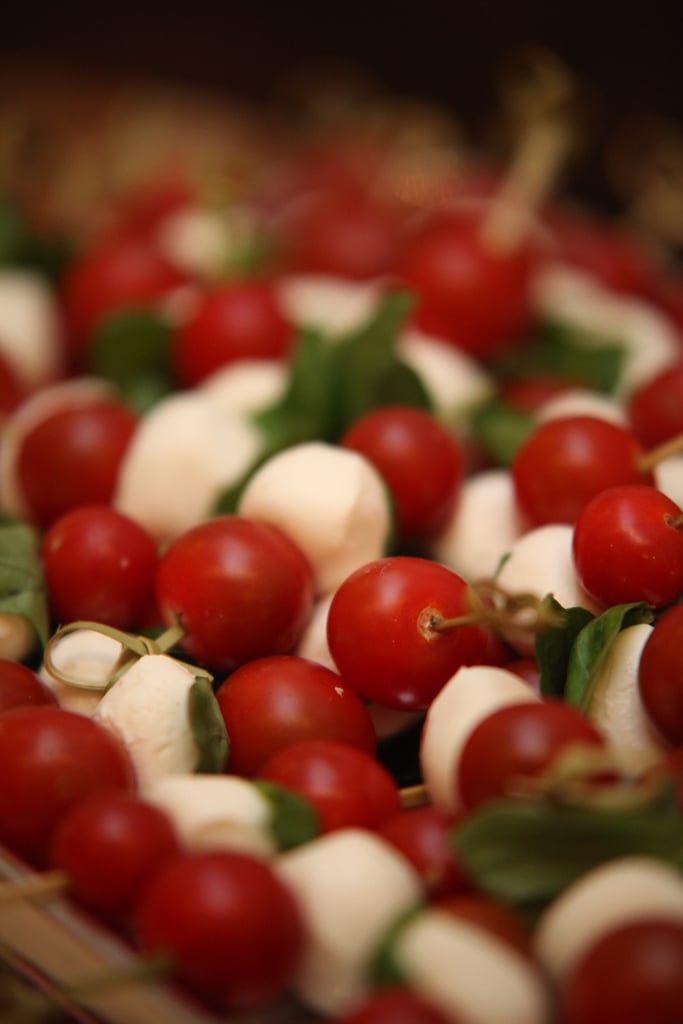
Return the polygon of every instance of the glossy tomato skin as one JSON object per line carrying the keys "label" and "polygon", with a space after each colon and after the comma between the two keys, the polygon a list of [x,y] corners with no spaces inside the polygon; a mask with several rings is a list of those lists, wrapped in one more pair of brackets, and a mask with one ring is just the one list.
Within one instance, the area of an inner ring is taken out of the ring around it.
{"label": "glossy tomato skin", "polygon": [[52,523],[44,535],[41,546],[41,559],[47,588],[50,611],[53,621],[63,623],[79,620],[97,621],[124,630],[134,629],[152,602],[157,556],[156,543],[146,529],[133,520],[109,506],[89,505],[74,509]]}
{"label": "glossy tomato skin", "polygon": [[372,718],[365,704],[355,691],[346,685],[339,675],[321,664],[293,655],[274,655],[269,657],[253,659],[235,670],[219,687],[216,694],[230,740],[229,770],[240,775],[255,776],[268,758],[285,746],[302,739],[315,738],[333,739],[349,743],[374,754],[377,744]]}
{"label": "glossy tomato skin", "polygon": [[277,527],[236,515],[215,517],[183,533],[172,542],[160,557],[155,580],[156,602],[165,623],[169,626],[179,622],[185,631],[181,646],[199,663],[224,673],[253,658],[292,652],[309,621],[314,601],[314,577],[310,564],[298,547]]}
{"label": "glossy tomato skin", "polygon": [[372,410],[355,421],[339,440],[341,445],[361,453],[373,463],[386,483],[392,496],[397,534],[402,539],[412,539],[431,535],[445,525],[455,506],[465,472],[465,456],[463,448],[453,435],[429,413],[416,407],[399,405],[389,405]]}
{"label": "glossy tomato skin", "polygon": [[338,1019],[337,1024],[459,1024],[458,1020],[450,1013],[446,1016],[436,1007],[420,995],[407,988],[390,986],[380,988],[372,992],[350,1011]]}
{"label": "glossy tomato skin", "polygon": [[52,836],[48,857],[50,866],[65,871],[68,877],[70,896],[111,926],[124,931],[127,927],[134,907],[145,884],[166,860],[182,851],[171,821],[161,809],[132,793],[106,792],[84,798],[60,819]]}
{"label": "glossy tomato skin", "polygon": [[147,884],[140,898],[135,916],[135,932],[142,951],[168,953],[174,960],[175,976],[204,1000],[223,1012],[252,1011],[273,1002],[288,986],[299,963],[305,941],[302,917],[293,896],[265,862],[236,851],[187,853],[166,863]]}
{"label": "glossy tomato skin", "polygon": [[677,504],[656,488],[643,485],[631,485],[606,489],[593,497],[580,512],[574,525],[572,547],[574,564],[582,586],[593,599],[604,608],[621,603],[644,601],[658,608],[668,605],[683,592],[683,522],[681,510]]}
{"label": "glossy tomato skin", "polygon": [[471,811],[497,799],[514,795],[516,785],[531,777],[535,777],[550,769],[556,758],[575,745],[601,749],[606,741],[588,719],[572,706],[559,699],[549,698],[538,702],[531,701],[502,707],[488,715],[473,728],[464,745],[456,767],[458,789],[465,809]]}
{"label": "glossy tomato skin", "polygon": [[172,360],[176,378],[181,386],[193,387],[224,366],[241,359],[283,359],[288,356],[294,337],[294,329],[278,303],[275,290],[270,282],[263,280],[244,280],[218,285],[205,291],[190,319],[178,329],[172,348]]}
{"label": "glossy tomato skin", "polygon": [[683,1005],[683,926],[679,921],[644,918],[611,930],[588,949],[562,985],[561,998],[562,1021],[568,1024],[645,1024],[679,1024]]}
{"label": "glossy tomato skin", "polygon": [[466,625],[439,632],[432,628],[432,622],[469,613],[466,581],[449,569],[431,560],[409,556],[394,556],[369,563],[352,573],[335,592],[328,614],[327,637],[331,654],[342,676],[366,699],[403,710],[424,710],[459,666],[478,663],[486,657],[488,631],[478,626]]}
{"label": "glossy tomato skin", "polygon": [[539,424],[521,445],[515,456],[511,468],[516,499],[521,511],[532,526],[554,523],[574,523],[580,511],[594,495],[609,487],[630,484],[654,484],[652,472],[640,469],[639,462],[644,450],[635,436],[627,428],[590,416],[572,416],[554,419]]}
{"label": "glossy tomato skin", "polygon": [[134,307],[156,308],[162,301],[187,281],[186,275],[163,256],[151,236],[132,231],[116,231],[95,242],[70,265],[62,284],[62,298],[68,332],[67,339],[71,360],[77,367],[85,364],[89,342],[95,330],[106,316],[123,308]]}
{"label": "glossy tomato skin", "polygon": [[40,678],[36,673],[25,664],[7,659],[0,659],[0,714],[13,708],[31,706],[56,705],[57,701],[52,691]]}
{"label": "glossy tomato skin", "polygon": [[665,369],[633,391],[628,400],[627,411],[631,427],[642,444],[647,448],[652,448],[665,442],[683,432],[683,360]]}
{"label": "glossy tomato skin", "polygon": [[397,784],[388,770],[367,751],[334,740],[302,740],[283,748],[267,760],[259,773],[259,777],[294,791],[307,800],[315,809],[321,834],[347,827],[374,828],[401,808]]}
{"label": "glossy tomato skin", "polygon": [[90,718],[58,707],[47,706],[15,709],[0,715],[0,760],[3,766],[3,784],[0,788],[0,841],[35,866],[45,867],[49,844],[54,830],[61,818],[76,802],[93,793],[114,789],[129,792],[135,791],[136,781],[132,762],[123,744],[109,731]]}
{"label": "glossy tomato skin", "polygon": [[675,604],[658,618],[642,650],[638,666],[638,684],[640,697],[647,713],[656,730],[673,746],[683,746],[683,645],[680,640],[683,635],[683,604]]}
{"label": "glossy tomato skin", "polygon": [[17,461],[17,472],[21,490],[26,502],[28,519],[44,530],[60,516],[81,505],[111,503],[115,490],[120,466],[138,423],[138,416],[119,399],[106,399],[73,406],[56,412],[42,420],[24,439]]}
{"label": "glossy tomato skin", "polygon": [[413,321],[425,332],[447,340],[479,359],[487,360],[510,346],[523,332],[530,322],[530,282],[536,256],[534,247],[526,242],[510,251],[498,251],[482,238],[482,210],[464,206],[453,211],[438,214],[422,225],[408,241],[398,259],[395,271],[397,281],[414,292],[418,300]]}

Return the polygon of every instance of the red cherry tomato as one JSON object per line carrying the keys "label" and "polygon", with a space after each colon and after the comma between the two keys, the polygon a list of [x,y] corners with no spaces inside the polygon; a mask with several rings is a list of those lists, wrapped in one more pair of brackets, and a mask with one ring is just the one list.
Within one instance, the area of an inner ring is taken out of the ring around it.
{"label": "red cherry tomato", "polygon": [[193,315],[178,331],[172,348],[172,358],[175,375],[181,385],[187,387],[194,386],[225,365],[243,359],[282,359],[288,356],[294,337],[294,329],[280,308],[272,285],[264,281],[248,280],[217,285],[204,293]]}
{"label": "red cherry tomato", "polygon": [[627,410],[629,420],[632,430],[645,447],[652,448],[683,433],[683,362],[678,362],[659,373],[653,378],[634,390],[628,399]]}
{"label": "red cherry tomato", "polygon": [[0,715],[0,761],[3,766],[3,781],[0,787],[0,841],[36,866],[44,866],[53,831],[64,814],[78,801],[91,794],[113,789],[131,792],[135,789],[134,768],[125,747],[112,733],[88,717],[56,707],[45,706],[13,709]]}
{"label": "red cherry tomato", "polygon": [[25,664],[7,659],[0,659],[0,713],[16,707],[51,705],[55,705],[57,701],[52,691],[40,678],[36,673]]}
{"label": "red cherry tomato", "polygon": [[229,770],[247,776],[255,776],[267,759],[279,749],[299,740],[313,738],[333,739],[351,744],[374,754],[376,747],[376,736],[370,712],[356,692],[347,686],[339,675],[323,665],[292,655],[276,655],[249,661],[234,671],[218,688],[216,695],[230,739]]}
{"label": "red cherry tomato", "polygon": [[430,900],[435,901],[450,893],[470,888],[471,884],[459,862],[452,839],[457,819],[454,813],[429,805],[403,809],[380,824],[375,831],[403,854],[419,872]]}
{"label": "red cherry tomato", "polygon": [[552,766],[553,761],[570,747],[580,745],[603,747],[605,742],[600,733],[578,710],[558,699],[549,698],[543,701],[509,705],[492,712],[475,726],[464,744],[456,769],[458,789],[464,806],[470,811],[498,798],[514,795],[516,783],[541,774]]}
{"label": "red cherry tomato", "polygon": [[314,581],[312,568],[300,549],[278,527],[239,516],[217,516],[187,531],[172,541],[160,558],[156,576],[156,601],[164,622],[169,626],[179,622],[185,631],[181,645],[196,661],[224,673],[253,658],[290,653],[296,646],[310,618],[314,601]]}
{"label": "red cherry tomato", "polygon": [[683,1004],[683,923],[672,920],[645,919],[620,926],[610,931],[590,947],[561,986],[560,1001],[563,1022],[567,1024],[645,1024],[680,1024]]}
{"label": "red cherry tomato", "polygon": [[51,867],[63,870],[68,875],[69,895],[111,926],[121,929],[127,926],[132,911],[144,886],[165,860],[180,853],[180,845],[171,822],[163,811],[134,794],[114,792],[107,792],[88,797],[80,801],[60,819],[52,836],[48,858]]}
{"label": "red cherry tomato", "polygon": [[683,646],[680,639],[683,634],[683,604],[675,604],[658,618],[642,650],[638,666],[638,684],[641,700],[650,719],[659,733],[674,746],[683,746]]}
{"label": "red cherry tomato", "polygon": [[150,534],[138,523],[109,506],[84,506],[67,513],[52,523],[44,535],[41,548],[41,558],[48,593],[49,607],[53,620],[62,623],[83,619],[101,622],[125,630],[131,629],[138,624],[152,602],[157,555],[156,545]]}
{"label": "red cherry tomato", "polygon": [[348,1013],[337,1019],[337,1024],[462,1024],[451,1012],[446,1016],[422,996],[406,988],[395,987],[379,988],[367,996]]}
{"label": "red cherry tomato", "polygon": [[573,388],[582,386],[581,382],[558,374],[544,373],[538,373],[525,376],[513,376],[503,380],[500,385],[499,392],[499,399],[503,404],[521,412],[533,413],[547,401]]}
{"label": "red cherry tomato", "polygon": [[628,429],[602,419],[590,416],[570,416],[545,421],[536,426],[517,451],[511,467],[516,498],[521,510],[532,525],[555,523],[574,523],[580,511],[593,496],[606,488],[626,484],[650,484],[654,482],[651,472],[640,468],[639,461],[643,454],[642,446]]}
{"label": "red cherry tomato", "polygon": [[120,466],[138,422],[136,414],[119,399],[98,399],[63,409],[46,417],[24,438],[17,460],[17,473],[20,486],[27,505],[29,518],[41,528],[46,528],[60,516],[77,507],[88,504],[109,504],[113,498]]}
{"label": "red cherry tomato", "polygon": [[573,561],[582,586],[597,603],[605,607],[622,603],[645,601],[658,608],[670,604],[683,592],[683,514],[677,504],[655,488],[642,485],[632,485],[605,489],[593,497],[580,512],[574,525],[573,540]]}
{"label": "red cherry tomato", "polygon": [[137,939],[143,951],[170,954],[176,978],[222,1012],[252,1011],[271,1003],[286,990],[300,961],[305,939],[301,914],[292,895],[266,862],[239,852],[221,851],[185,854],[164,864],[143,890],[135,915]]}
{"label": "red cherry tomato", "polygon": [[97,242],[84,252],[71,264],[62,282],[62,294],[68,333],[67,340],[71,357],[77,366],[82,364],[86,356],[89,341],[93,333],[105,316],[126,307],[157,308],[162,301],[187,281],[186,275],[163,257],[151,238],[132,232],[114,233]]}
{"label": "red cherry tomato", "polygon": [[454,672],[464,664],[477,664],[486,657],[488,631],[476,625],[462,625],[439,632],[439,622],[469,613],[466,582],[459,576],[444,566],[430,560],[408,556],[395,556],[371,562],[352,573],[335,592],[327,618],[327,636],[330,652],[343,678],[368,700],[405,710],[424,710]]}
{"label": "red cherry tomato", "polygon": [[400,810],[400,799],[397,785],[389,771],[374,757],[366,751],[338,741],[313,739],[299,741],[279,750],[266,761],[259,774],[260,778],[277,783],[305,798],[316,810],[321,834],[346,827],[376,828],[380,823]]}
{"label": "red cherry tomato", "polygon": [[21,382],[8,360],[0,353],[0,422],[6,416],[14,411],[28,395],[28,390]]}
{"label": "red cherry tomato", "polygon": [[498,251],[482,238],[482,213],[480,209],[464,206],[446,213],[442,212],[428,220],[407,243],[398,259],[395,271],[398,282],[414,292],[418,301],[414,317],[417,325],[428,333],[448,340],[478,358],[485,360],[499,353],[520,337],[530,322],[530,280],[535,261],[534,247],[527,241],[509,251]]}
{"label": "red cherry tomato", "polygon": [[430,414],[416,407],[393,405],[372,410],[355,421],[342,436],[339,444],[361,453],[374,464],[390,490],[393,500],[397,531],[400,538],[409,539],[432,534],[446,523],[456,503],[465,471],[465,457],[463,448],[453,435]]}

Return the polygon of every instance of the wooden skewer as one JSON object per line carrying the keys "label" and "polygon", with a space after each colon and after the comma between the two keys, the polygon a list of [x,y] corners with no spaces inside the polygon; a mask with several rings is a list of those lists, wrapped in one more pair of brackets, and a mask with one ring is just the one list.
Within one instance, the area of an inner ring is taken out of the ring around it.
{"label": "wooden skewer", "polygon": [[21,900],[39,901],[45,899],[51,899],[63,894],[69,888],[69,879],[65,872],[57,869],[48,871],[31,874],[19,878],[0,881],[0,910],[5,905]]}

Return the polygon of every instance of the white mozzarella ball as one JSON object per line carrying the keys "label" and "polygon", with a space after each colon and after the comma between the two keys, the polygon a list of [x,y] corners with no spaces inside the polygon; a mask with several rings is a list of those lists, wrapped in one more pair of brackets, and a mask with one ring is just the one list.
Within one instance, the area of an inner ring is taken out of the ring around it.
{"label": "white mozzarella ball", "polygon": [[396,351],[400,359],[413,369],[420,379],[432,403],[436,416],[455,429],[462,426],[471,410],[494,395],[493,377],[479,363],[463,351],[440,339],[426,334],[416,329],[407,329],[398,336]]}
{"label": "white mozzarella ball", "polygon": [[464,481],[450,519],[430,544],[430,555],[449,567],[469,581],[494,576],[503,558],[523,531],[522,517],[519,512],[511,476],[507,469],[497,468],[477,472]]}
{"label": "white mozzarella ball", "polygon": [[532,963],[502,940],[474,924],[437,909],[427,909],[418,913],[401,928],[391,947],[391,956],[400,976],[407,985],[449,1016],[473,1024],[546,1024],[551,1018],[549,999],[544,982]]}
{"label": "white mozzarella ball", "polygon": [[638,683],[638,669],[642,651],[653,629],[651,625],[641,623],[626,628],[617,635],[596,674],[587,715],[606,738],[617,761],[625,770],[637,774],[661,762],[669,748],[657,734],[641,701]]}
{"label": "white mozzarella ball", "polygon": [[419,756],[422,778],[428,790],[431,802],[438,807],[457,812],[461,805],[457,782],[458,763],[465,744],[475,726],[494,711],[507,705],[539,701],[539,696],[519,676],[503,668],[482,665],[459,668],[433,700],[426,714],[422,731]]}
{"label": "white mozzarella ball", "polygon": [[367,323],[379,307],[383,294],[383,288],[378,282],[357,282],[329,275],[303,274],[283,277],[278,284],[278,296],[285,315],[289,320],[299,326],[318,330],[333,337],[349,333]]}
{"label": "white mozzarella ball", "polygon": [[166,775],[151,782],[145,789],[146,799],[163,809],[172,822],[181,841],[188,850],[235,849],[257,856],[269,857],[276,852],[277,846],[271,826],[272,809],[268,800],[253,782],[235,775],[178,773]]}
{"label": "white mozzarella ball", "polygon": [[683,454],[674,454],[658,462],[653,471],[656,487],[683,509]]}
{"label": "white mozzarella ball", "polygon": [[240,359],[217,370],[198,385],[198,391],[212,401],[226,415],[247,416],[262,410],[281,398],[288,380],[288,366],[284,360],[264,359]]}
{"label": "white mozzarella ball", "polygon": [[166,655],[151,654],[140,657],[104,695],[95,710],[93,718],[119,736],[127,747],[136,770],[140,791],[144,794],[147,787],[164,775],[195,771],[199,758],[199,753],[192,731],[189,718],[189,695],[195,680],[193,673],[179,661]]}
{"label": "white mozzarella ball", "polygon": [[35,391],[8,417],[3,425],[2,442],[0,446],[0,505],[5,513],[16,518],[28,518],[28,506],[17,474],[17,463],[25,440],[43,421],[62,410],[113,398],[116,393],[112,385],[103,379],[92,377],[79,377],[57,382]]}
{"label": "white mozzarella ball", "polygon": [[571,388],[556,395],[542,403],[535,413],[538,422],[546,422],[553,419],[576,416],[589,416],[605,420],[620,426],[628,427],[628,419],[623,402],[611,396],[587,389],[579,388]]}
{"label": "white mozzarella ball", "polygon": [[[579,581],[575,568],[572,553],[573,528],[570,524],[555,523],[544,525],[528,530],[512,543],[507,556],[497,576],[497,581],[504,590],[510,593],[527,593],[536,597],[539,601],[550,595],[565,608],[577,606],[596,612],[597,606],[584,590]],[[522,630],[517,632],[514,627],[504,631],[506,640],[522,654],[532,653],[534,636]]]}
{"label": "white mozzarella ball", "polygon": [[331,593],[357,568],[383,555],[390,535],[392,520],[387,489],[378,471],[362,454],[335,445],[314,441],[292,446],[269,459],[256,471],[246,485],[238,505],[238,513],[249,518],[268,522],[278,527],[296,543],[309,560],[314,570],[317,592],[321,596]]}
{"label": "white mozzarella ball", "polygon": [[231,259],[240,254],[251,241],[254,230],[253,220],[247,210],[228,208],[214,208],[195,206],[188,206],[165,216],[156,232],[157,243],[168,260],[193,276],[213,280],[228,269]]}
{"label": "white mozzarella ball", "polygon": [[584,952],[610,930],[633,921],[655,917],[683,921],[683,879],[678,871],[664,862],[649,856],[633,855],[611,860],[588,871],[556,897],[542,913],[534,930],[533,945],[535,956],[554,981],[559,981],[569,974]]}
{"label": "white mozzarella ball", "polygon": [[226,415],[198,392],[190,391],[171,395],[152,408],[139,424],[122,461],[113,502],[115,508],[141,524],[159,541],[168,541],[208,518],[222,490],[241,479],[257,458],[262,442],[259,432],[245,418]]}
{"label": "white mozzarella ball", "polygon": [[389,928],[404,914],[420,904],[424,893],[419,875],[400,853],[377,835],[367,830],[348,828],[328,833],[280,855],[273,862],[276,872],[293,893],[303,913],[308,937],[301,966],[294,979],[294,992],[305,1005],[322,1014],[342,1014],[351,1008],[368,990],[367,968],[372,957]]}
{"label": "white mozzarella ball", "polygon": [[99,631],[90,629],[79,629],[65,634],[53,642],[50,649],[51,664],[60,673],[90,686],[86,687],[68,683],[52,673],[51,666],[43,662],[38,674],[54,693],[60,706],[66,709],[90,716],[94,714],[118,662],[123,649],[119,641]]}
{"label": "white mozzarella ball", "polygon": [[5,268],[0,271],[0,352],[23,385],[30,390],[41,387],[57,378],[63,370],[62,324],[54,290],[40,275],[32,271]]}

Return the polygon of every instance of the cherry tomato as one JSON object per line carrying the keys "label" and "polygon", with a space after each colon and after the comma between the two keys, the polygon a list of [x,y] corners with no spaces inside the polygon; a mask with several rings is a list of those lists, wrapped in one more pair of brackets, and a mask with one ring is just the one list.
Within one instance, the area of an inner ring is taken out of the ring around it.
{"label": "cherry tomato", "polygon": [[282,359],[288,357],[294,338],[294,329],[280,308],[272,285],[265,281],[245,280],[217,285],[204,292],[194,313],[178,330],[172,348],[172,361],[176,378],[182,386],[191,387],[199,383],[221,367],[240,359]]}
{"label": "cherry tomato", "polygon": [[356,420],[339,440],[341,445],[361,453],[373,463],[386,483],[392,495],[397,533],[401,539],[409,539],[432,534],[445,525],[455,506],[465,472],[465,457],[463,448],[453,435],[430,414],[416,407],[397,405],[376,408]]}
{"label": "cherry tomato", "polygon": [[655,488],[642,485],[630,485],[605,489],[593,497],[580,512],[574,525],[573,540],[573,561],[582,586],[597,603],[605,607],[622,603],[645,601],[658,608],[669,604],[683,592],[683,514],[677,504]]}
{"label": "cherry tomato", "polygon": [[17,408],[28,394],[28,390],[21,382],[8,360],[0,353],[0,421]]}
{"label": "cherry tomato", "polygon": [[430,805],[416,807],[403,809],[387,819],[377,827],[376,832],[399,850],[413,865],[421,876],[430,900],[435,901],[448,894],[469,888],[471,884],[458,859],[452,839],[457,820],[456,814]]}
{"label": "cherry tomato", "polygon": [[20,486],[28,508],[28,516],[35,524],[44,529],[66,512],[85,504],[109,504],[113,498],[120,466],[138,422],[136,414],[119,399],[100,399],[59,410],[42,420],[24,439],[17,460],[17,473]]}
{"label": "cherry tomato", "polygon": [[590,947],[561,986],[562,1021],[570,1024],[680,1024],[683,1004],[683,923],[672,920],[645,919],[620,926],[610,931]]}
{"label": "cherry tomato", "polygon": [[75,804],[58,822],[51,839],[48,859],[51,867],[63,870],[68,875],[69,895],[111,926],[121,929],[125,927],[144,886],[165,860],[180,853],[181,848],[172,824],[163,811],[134,794],[119,792],[106,792],[87,797]]}
{"label": "cherry tomato", "polygon": [[113,734],[90,718],[58,707],[45,706],[13,709],[0,715],[0,761],[3,766],[3,782],[0,788],[0,840],[35,866],[44,866],[53,831],[64,814],[78,801],[91,794],[113,789],[131,792],[135,789],[134,768],[125,747]]}
{"label": "cherry tomato", "polygon": [[216,695],[230,739],[229,770],[248,777],[256,775],[266,760],[279,749],[299,740],[311,738],[335,739],[359,747],[374,755],[376,747],[376,737],[371,715],[365,704],[355,691],[348,687],[337,673],[320,664],[292,655],[276,655],[249,661],[234,671],[218,688]]}
{"label": "cherry tomato", "polygon": [[508,705],[489,714],[473,728],[464,745],[456,768],[458,789],[464,806],[470,811],[498,798],[514,795],[516,785],[526,778],[540,775],[551,767],[556,758],[573,746],[603,747],[605,742],[598,730],[575,708],[558,699],[549,698],[542,701]]}
{"label": "cherry tomato", "polygon": [[416,324],[427,333],[446,339],[478,358],[485,360],[499,353],[520,337],[530,322],[530,280],[535,261],[534,247],[526,241],[511,251],[497,251],[482,238],[482,214],[480,209],[463,206],[452,211],[440,213],[427,220],[406,244],[397,261],[395,272],[397,281],[415,292],[417,303],[414,319]]}
{"label": "cherry tomato", "polygon": [[116,233],[128,233],[145,236],[156,230],[165,218],[189,206],[195,198],[195,191],[188,177],[179,168],[164,168],[148,178],[136,183],[114,199],[112,206],[112,219]]}
{"label": "cherry tomato", "polygon": [[156,544],[147,530],[133,520],[109,506],[82,506],[55,520],[42,537],[41,558],[47,589],[50,610],[53,620],[62,623],[83,619],[101,622],[125,630],[132,629],[141,619],[152,602],[157,556]]}
{"label": "cherry tomato", "polygon": [[186,275],[163,257],[151,238],[132,232],[118,232],[99,240],[81,254],[69,267],[62,283],[62,296],[68,332],[67,341],[71,357],[77,366],[82,365],[87,353],[88,343],[99,323],[109,314],[127,307],[157,308],[162,301],[187,281]]}
{"label": "cherry tomato", "polygon": [[376,828],[380,823],[400,810],[400,799],[397,785],[389,771],[374,757],[365,750],[334,740],[311,739],[299,741],[279,750],[266,761],[259,774],[260,778],[275,782],[307,799],[316,811],[321,834],[346,827]]}
{"label": "cherry tomato", "polygon": [[450,1013],[446,1016],[421,995],[406,988],[392,987],[378,989],[367,996],[349,1012],[337,1019],[337,1024],[462,1024]]}
{"label": "cherry tomato", "polygon": [[277,527],[242,516],[216,516],[176,537],[160,557],[156,577],[156,601],[164,622],[170,626],[179,622],[185,631],[181,646],[198,662],[225,673],[253,658],[290,653],[296,646],[310,618],[314,601],[314,580],[312,568],[300,549]]}
{"label": "cherry tomato", "polygon": [[627,402],[627,413],[632,430],[645,447],[652,448],[683,433],[683,362],[678,362],[672,366],[666,368],[632,392]]}
{"label": "cherry tomato", "polygon": [[483,894],[474,892],[456,892],[445,895],[434,902],[436,907],[473,924],[489,932],[497,938],[509,944],[514,949],[525,956],[531,958],[532,954],[531,940],[528,929],[521,915],[515,912],[513,908]]}
{"label": "cherry tomato", "polygon": [[405,710],[424,710],[453,673],[462,665],[478,663],[485,655],[488,631],[476,625],[463,625],[440,631],[439,626],[444,620],[468,614],[467,585],[461,577],[446,567],[430,560],[408,556],[395,556],[371,562],[352,573],[335,592],[328,613],[327,636],[330,652],[343,678],[368,700]]}
{"label": "cherry tomato", "polygon": [[538,424],[516,452],[511,468],[516,499],[521,510],[532,525],[564,522],[573,524],[582,508],[594,495],[607,488],[624,484],[654,484],[651,472],[640,467],[639,460],[643,454],[642,446],[628,429],[592,416],[569,416],[550,420]]}
{"label": "cherry tomato", "polygon": [[642,650],[638,666],[638,684],[640,697],[647,713],[656,730],[673,746],[683,746],[683,646],[680,639],[683,634],[683,604],[676,604],[658,618]]}
{"label": "cherry tomato", "polygon": [[52,691],[40,678],[36,673],[25,664],[7,659],[0,659],[0,714],[15,707],[55,705],[57,701]]}
{"label": "cherry tomato", "polygon": [[558,374],[546,373],[538,373],[525,376],[512,376],[502,381],[499,388],[499,399],[503,404],[521,412],[534,413],[547,401],[567,391],[582,385],[579,381]]}
{"label": "cherry tomato", "polygon": [[186,854],[165,863],[144,888],[135,913],[135,932],[142,951],[166,953],[173,957],[175,977],[217,1009],[230,1012],[254,1010],[274,1001],[287,988],[299,963],[305,940],[301,914],[292,895],[266,862],[236,851],[221,850]]}

